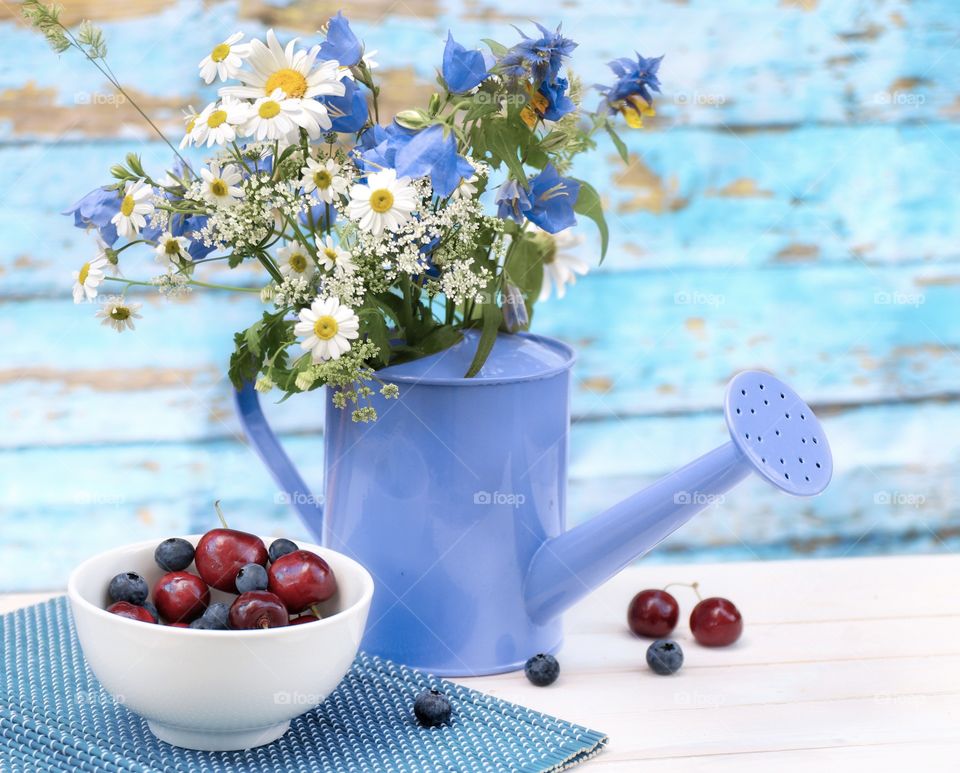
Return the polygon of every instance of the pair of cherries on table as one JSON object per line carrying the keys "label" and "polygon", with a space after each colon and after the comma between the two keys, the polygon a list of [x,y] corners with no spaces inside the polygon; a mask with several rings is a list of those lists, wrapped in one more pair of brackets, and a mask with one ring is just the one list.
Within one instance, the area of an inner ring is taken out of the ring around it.
{"label": "pair of cherries on table", "polygon": [[[158,545],[155,554],[156,563],[166,572],[153,586],[153,605],[148,601],[149,587],[145,579],[135,572],[124,572],[111,579],[108,592],[111,602],[108,612],[149,623],[164,621],[170,626],[217,630],[241,630],[273,628],[312,622],[320,618],[316,607],[333,596],[337,588],[335,576],[327,562],[315,553],[300,549],[289,539],[276,539],[268,548],[258,536],[224,527],[205,533],[195,547],[183,538],[169,538]],[[211,601],[211,588],[237,595],[230,604]],[[197,573],[186,571],[192,562]]]}
{"label": "pair of cherries on table", "polygon": [[[739,639],[743,630],[742,615],[732,601],[721,597],[710,597],[699,601],[691,612],[689,626],[695,640],[702,646],[718,647],[731,645]],[[668,635],[674,630],[679,618],[679,605],[675,597],[664,589],[647,589],[636,594],[630,602],[627,617],[628,626],[635,635],[659,639]],[[690,586],[699,594],[697,582]]]}

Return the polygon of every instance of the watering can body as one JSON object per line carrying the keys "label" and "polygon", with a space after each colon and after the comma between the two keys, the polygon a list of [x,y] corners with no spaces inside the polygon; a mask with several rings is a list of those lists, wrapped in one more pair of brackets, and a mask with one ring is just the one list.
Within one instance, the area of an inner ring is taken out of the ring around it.
{"label": "watering can body", "polygon": [[477,334],[468,331],[461,342],[433,356],[380,370],[378,378],[399,385],[399,399],[372,398],[379,417],[372,423],[354,423],[350,411],[336,408],[327,395],[322,496],[313,495],[270,430],[251,384],[237,392],[237,405],[248,439],[315,537],[361,562],[375,578],[375,590],[363,650],[443,676],[465,676],[517,670],[535,653],[557,651],[562,641],[561,611],[652,547],[752,471],[792,494],[818,493],[829,481],[832,465],[826,440],[810,409],[785,385],[761,371],[741,374],[729,384],[725,409],[732,440],[568,532],[565,523],[570,377],[575,355],[560,341],[532,335],[501,335],[478,376],[464,378],[477,346]]}

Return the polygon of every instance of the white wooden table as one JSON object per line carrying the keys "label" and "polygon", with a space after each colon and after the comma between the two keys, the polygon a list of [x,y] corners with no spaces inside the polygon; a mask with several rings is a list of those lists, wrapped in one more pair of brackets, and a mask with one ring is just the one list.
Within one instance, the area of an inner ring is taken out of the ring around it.
{"label": "white wooden table", "polygon": [[[626,570],[567,614],[567,641],[560,655],[561,679],[551,688],[535,688],[520,673],[460,680],[471,687],[608,733],[608,749],[585,765],[584,770],[691,771],[879,770],[960,771],[960,555],[700,565],[646,565]],[[745,618],[744,636],[733,648],[707,649],[694,644],[685,617],[696,601],[691,589],[673,588],[681,605],[681,621],[675,634],[685,650],[685,667],[675,677],[657,677],[645,667],[645,641],[634,638],[625,627],[625,610],[633,593],[643,588],[699,580],[704,595],[722,595],[737,603]],[[38,601],[52,593],[0,596],[0,612]]]}

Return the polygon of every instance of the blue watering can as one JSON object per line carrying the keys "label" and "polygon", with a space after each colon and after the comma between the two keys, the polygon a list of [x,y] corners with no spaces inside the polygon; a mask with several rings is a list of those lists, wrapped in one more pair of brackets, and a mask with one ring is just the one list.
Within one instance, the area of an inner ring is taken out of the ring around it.
{"label": "blue watering can", "polygon": [[370,424],[353,423],[350,413],[326,402],[324,506],[312,495],[268,426],[251,384],[236,393],[238,412],[250,442],[313,534],[326,545],[355,557],[373,573],[376,589],[362,649],[439,675],[464,676],[517,670],[533,653],[558,651],[562,641],[561,612],[659,542],[752,471],[789,494],[808,496],[822,492],[832,476],[832,460],[826,436],[814,414],[796,393],[769,373],[744,371],[729,382],[724,407],[730,441],[581,525],[565,530],[570,374],[576,356],[565,343],[533,335],[501,335],[477,377],[463,378],[476,349],[477,335],[468,331],[462,342],[436,355],[380,370],[377,377],[400,387],[399,400],[373,399],[380,417]]}

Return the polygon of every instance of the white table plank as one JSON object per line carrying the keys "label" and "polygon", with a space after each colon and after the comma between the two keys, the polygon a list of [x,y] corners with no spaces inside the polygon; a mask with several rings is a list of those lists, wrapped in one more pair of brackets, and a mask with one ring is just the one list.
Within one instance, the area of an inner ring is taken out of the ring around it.
{"label": "white table plank", "polygon": [[[560,656],[562,675],[555,687],[533,688],[520,673],[459,680],[470,687],[609,733],[609,747],[588,766],[597,770],[690,771],[897,770],[922,764],[925,771],[955,770],[960,750],[960,596],[955,590],[960,571],[960,556],[913,557],[700,565],[639,565],[622,573],[576,606],[567,616],[567,638]],[[683,645],[687,663],[678,675],[666,678],[653,675],[644,665],[645,642],[627,633],[623,619],[631,595],[642,588],[699,580],[703,595],[723,595],[736,602],[745,618],[743,639],[731,648],[705,649],[693,643],[685,618],[696,601],[692,589],[674,587],[683,612],[675,636]],[[44,599],[53,594],[0,595],[0,613]]]}

